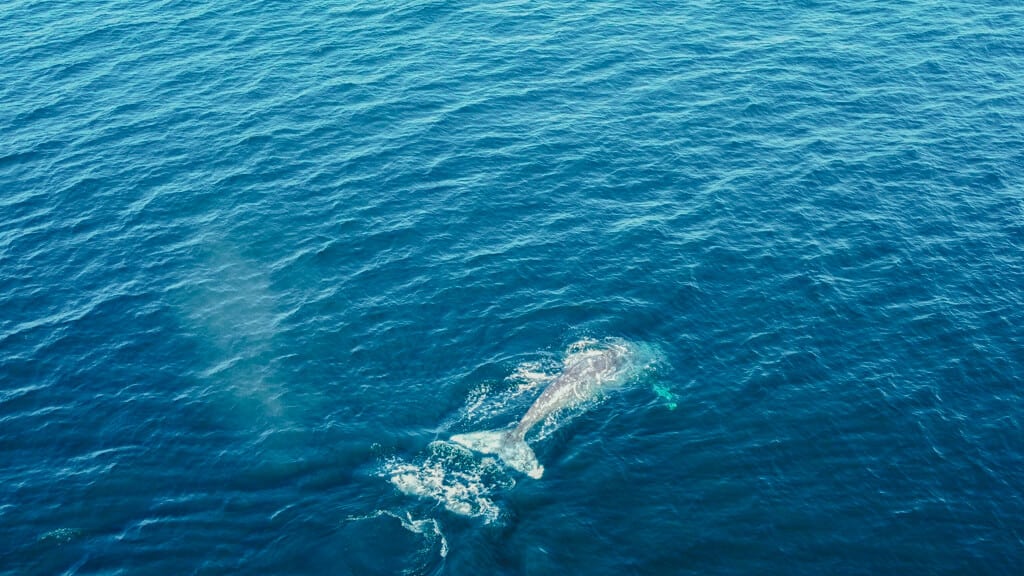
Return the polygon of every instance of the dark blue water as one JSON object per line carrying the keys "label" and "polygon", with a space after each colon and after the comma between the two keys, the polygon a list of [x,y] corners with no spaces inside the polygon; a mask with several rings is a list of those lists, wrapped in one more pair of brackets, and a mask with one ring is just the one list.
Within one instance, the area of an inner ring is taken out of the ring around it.
{"label": "dark blue water", "polygon": [[[11,0],[0,6],[0,574],[1019,574],[1024,562],[1024,8],[1020,2],[616,2],[106,1]],[[452,435],[513,425],[576,353],[622,341],[644,352],[627,381],[554,413],[526,436],[545,472],[538,480],[451,442]]]}

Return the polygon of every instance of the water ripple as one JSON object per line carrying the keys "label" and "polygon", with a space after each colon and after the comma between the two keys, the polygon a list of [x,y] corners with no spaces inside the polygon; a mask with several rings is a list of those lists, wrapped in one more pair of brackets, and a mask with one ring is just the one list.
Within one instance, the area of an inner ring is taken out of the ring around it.
{"label": "water ripple", "polygon": [[[0,481],[0,565],[13,573],[342,572],[474,573],[571,572],[803,572],[1014,573],[1022,540],[1021,426],[1024,305],[1024,78],[1021,10],[998,2],[811,3],[451,2],[105,2],[72,8],[44,0],[13,0],[0,9],[0,182]],[[543,364],[571,341],[611,335],[655,343],[667,353],[657,381],[610,400],[552,436],[544,482],[479,487],[513,519],[500,529],[465,523],[401,493],[379,477],[380,464],[423,454],[474,393],[526,365]]]}

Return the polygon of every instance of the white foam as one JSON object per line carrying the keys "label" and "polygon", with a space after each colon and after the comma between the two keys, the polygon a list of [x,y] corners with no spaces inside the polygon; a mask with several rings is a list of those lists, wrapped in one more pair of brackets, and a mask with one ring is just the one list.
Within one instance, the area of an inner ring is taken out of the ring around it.
{"label": "white foam", "polygon": [[435,519],[431,518],[419,519],[414,519],[410,513],[406,513],[405,518],[389,512],[385,512],[401,521],[402,526],[411,532],[425,536],[432,545],[434,540],[439,540],[440,545],[439,554],[441,558],[445,558],[449,551],[447,539],[441,530],[439,522]]}
{"label": "white foam", "polygon": [[484,382],[469,391],[465,407],[449,423],[450,427],[469,428],[490,420],[503,420],[506,424],[521,416],[521,412],[537,390],[541,389],[557,376],[559,366],[538,361],[520,363],[502,383]]}
{"label": "white foam", "polygon": [[493,493],[496,489],[512,487],[514,481],[493,458],[476,459],[472,452],[451,442],[435,441],[428,446],[427,453],[422,462],[410,462],[394,459],[385,463],[384,472],[389,478],[392,484],[405,494],[434,500],[451,512],[463,516],[481,518],[488,523],[497,521],[501,515],[501,510],[493,499]]}
{"label": "white foam", "polygon": [[436,548],[440,558],[446,558],[449,552],[449,545],[446,537],[442,531],[440,523],[434,518],[415,519],[409,511],[402,514],[387,510],[378,510],[372,514],[363,516],[352,516],[346,519],[347,522],[355,522],[367,520],[373,520],[385,516],[398,520],[402,527],[410,532],[422,536],[424,540],[424,546],[418,551],[413,559],[414,567],[404,571],[405,574],[417,574],[422,573],[422,566],[429,562],[430,552]]}

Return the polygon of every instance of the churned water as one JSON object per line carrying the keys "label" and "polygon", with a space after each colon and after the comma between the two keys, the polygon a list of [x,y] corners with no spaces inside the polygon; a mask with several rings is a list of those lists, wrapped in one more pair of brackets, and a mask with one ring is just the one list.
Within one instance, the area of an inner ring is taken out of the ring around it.
{"label": "churned water", "polygon": [[[0,8],[0,574],[1020,574],[1024,560],[1024,7],[1017,1],[712,2],[594,1],[6,1]],[[617,385],[555,411],[525,437],[545,472],[536,480],[451,440],[453,435],[512,426],[582,349],[621,341],[646,353]]]}

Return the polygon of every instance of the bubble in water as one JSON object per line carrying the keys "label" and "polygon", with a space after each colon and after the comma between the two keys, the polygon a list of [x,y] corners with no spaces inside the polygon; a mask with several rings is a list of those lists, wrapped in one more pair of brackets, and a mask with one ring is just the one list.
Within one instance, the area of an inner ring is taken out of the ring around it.
{"label": "bubble in water", "polygon": [[483,518],[486,523],[496,522],[501,515],[501,510],[493,499],[493,493],[498,489],[512,488],[514,481],[493,458],[478,459],[467,449],[449,442],[435,441],[428,446],[427,455],[422,462],[408,462],[396,459],[385,463],[384,472],[392,484],[405,494],[434,500],[451,512],[462,516]]}
{"label": "bubble in water", "polygon": [[62,545],[70,542],[79,535],[80,531],[73,528],[59,528],[45,533],[38,537],[38,541],[43,542],[49,541]]}

